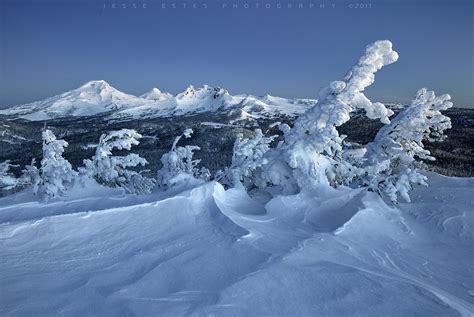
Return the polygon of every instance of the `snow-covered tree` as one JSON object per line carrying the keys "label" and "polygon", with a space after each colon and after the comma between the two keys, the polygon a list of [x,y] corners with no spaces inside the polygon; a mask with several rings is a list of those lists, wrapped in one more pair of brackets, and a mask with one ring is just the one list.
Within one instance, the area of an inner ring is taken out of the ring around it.
{"label": "snow-covered tree", "polygon": [[175,138],[170,151],[166,153],[161,157],[162,167],[157,174],[158,185],[165,189],[182,183],[191,178],[198,178],[207,181],[210,177],[210,173],[208,169],[204,167],[198,170],[197,166],[200,162],[200,160],[193,160],[194,151],[200,150],[200,146],[189,145],[183,146],[176,146],[182,137],[190,138],[193,132],[193,129],[186,129],[183,134]]}
{"label": "snow-covered tree", "polygon": [[96,149],[95,155],[91,159],[84,160],[85,167],[80,170],[83,174],[93,177],[98,182],[110,187],[120,187],[125,189],[128,193],[141,194],[150,193],[154,186],[154,180],[144,176],[140,173],[129,169],[140,165],[144,167],[148,162],[137,154],[130,154],[123,156],[117,156],[112,154],[113,150],[130,150],[133,145],[139,145],[139,140],[142,136],[134,130],[130,129],[121,129],[123,130],[113,131],[102,135]]}
{"label": "snow-covered tree", "polygon": [[256,169],[261,167],[268,162],[264,156],[270,148],[270,144],[277,136],[273,136],[267,137],[262,133],[261,129],[256,129],[254,138],[244,138],[242,133],[238,134],[234,144],[232,160],[231,166],[222,171],[219,171],[216,175],[216,179],[225,185],[230,186],[237,186],[242,184],[247,188],[251,187],[256,182],[254,173]]}
{"label": "snow-covered tree", "polygon": [[424,148],[423,141],[432,142],[439,142],[445,139],[444,131],[452,126],[449,118],[440,112],[451,107],[450,96],[446,94],[436,97],[434,92],[424,88],[419,90],[410,105],[396,116],[389,125],[384,126],[377,134],[373,142],[368,145],[366,157],[367,185],[373,190],[384,194],[396,203],[398,194],[406,201],[410,202],[409,192],[414,184],[427,185],[425,176],[418,172],[416,159],[425,160],[434,160],[429,151]]}
{"label": "snow-covered tree", "polygon": [[20,178],[19,177],[19,182],[24,186],[33,186],[33,192],[36,193],[38,192],[38,187],[40,183],[40,171],[36,166],[36,160],[37,159],[33,158],[30,164],[25,166],[26,167],[22,170],[22,174]]}
{"label": "snow-covered tree", "polygon": [[42,132],[43,146],[43,157],[40,164],[39,173],[39,181],[37,181],[37,186],[35,186],[35,193],[39,194],[46,200],[57,196],[64,195],[72,184],[77,174],[73,169],[71,165],[67,160],[62,157],[65,149],[69,144],[63,140],[58,140],[52,131],[48,129],[44,129]]}
{"label": "snow-covered tree", "polygon": [[39,187],[42,182],[41,179],[40,169],[36,168],[36,160],[32,158],[31,164],[25,166],[20,177],[17,177],[9,170],[13,167],[19,167],[19,165],[10,164],[10,160],[5,161],[0,164],[0,190],[12,190],[18,188],[23,188],[27,186],[33,186],[33,191],[36,195],[38,193]]}
{"label": "snow-covered tree", "polygon": [[0,190],[10,190],[15,188],[19,186],[19,179],[9,170],[13,167],[18,167],[18,165],[16,165],[10,164],[10,160],[7,160],[1,163],[0,164]]}
{"label": "snow-covered tree", "polygon": [[374,82],[375,73],[384,66],[395,62],[398,58],[398,54],[392,50],[392,43],[388,41],[378,41],[366,47],[366,52],[352,68],[343,81],[335,81],[320,91],[319,100],[316,105],[297,118],[293,127],[285,132],[285,140],[275,154],[273,150],[268,154],[278,161],[267,165],[266,169],[262,175],[271,183],[275,185],[289,187],[285,183],[297,184],[298,189],[307,188],[314,188],[320,185],[336,185],[348,182],[357,175],[356,168],[342,158],[342,144],[344,137],[339,135],[337,127],[348,121],[351,113],[357,109],[364,109],[367,116],[372,119],[379,119],[384,123],[389,123],[389,117],[394,113],[379,102],[373,103],[363,94],[364,89]]}

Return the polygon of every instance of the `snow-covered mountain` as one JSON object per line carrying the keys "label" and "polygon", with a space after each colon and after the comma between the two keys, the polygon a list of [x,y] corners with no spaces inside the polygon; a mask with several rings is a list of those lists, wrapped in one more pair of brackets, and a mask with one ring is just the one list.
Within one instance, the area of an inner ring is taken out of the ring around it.
{"label": "snow-covered mountain", "polygon": [[158,88],[154,88],[148,92],[139,96],[142,98],[150,100],[163,100],[168,99],[173,97],[173,95],[169,93],[163,92],[159,89]]}
{"label": "snow-covered mountain", "polygon": [[91,81],[78,88],[44,100],[0,110],[0,115],[12,116],[33,121],[37,121],[71,117],[82,117],[100,114],[107,114],[107,118],[113,120],[128,120],[144,118],[169,117],[183,115],[189,115],[207,112],[221,112],[236,115],[240,119],[271,117],[282,115],[294,116],[300,114],[317,102],[312,99],[289,99],[267,95],[260,97],[249,95],[230,95],[228,91],[219,87],[215,88],[207,85],[197,88],[192,85],[182,92],[176,95],[160,91],[157,87],[140,96],[136,96],[124,93],[116,89],[103,80]]}
{"label": "snow-covered mountain", "polygon": [[17,116],[17,117],[33,121],[45,120],[58,118],[71,117],[89,116],[111,111],[116,111],[127,107],[140,105],[146,102],[144,99],[124,93],[114,88],[106,82],[102,80],[88,82],[78,88],[44,100],[17,106],[0,111],[0,114]]}

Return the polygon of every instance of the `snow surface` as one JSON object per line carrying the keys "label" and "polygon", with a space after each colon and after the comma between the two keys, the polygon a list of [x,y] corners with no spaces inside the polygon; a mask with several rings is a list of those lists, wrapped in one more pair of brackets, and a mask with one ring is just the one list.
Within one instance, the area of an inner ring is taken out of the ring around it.
{"label": "snow surface", "polygon": [[249,95],[242,95],[232,96],[226,89],[211,87],[207,85],[197,88],[191,85],[184,91],[174,96],[169,93],[161,92],[158,88],[154,88],[150,91],[138,97],[121,92],[102,80],[88,82],[77,89],[40,101],[0,110],[0,115],[12,116],[32,121],[50,120],[58,118],[90,116],[107,113],[109,120],[127,120],[145,118],[170,117],[180,115],[189,115],[206,112],[238,113],[241,119],[248,119],[264,117],[271,117],[282,115],[294,116],[302,113],[315,104],[317,100],[307,99],[291,99],[269,96],[258,97]]}
{"label": "snow surface", "polygon": [[473,178],[451,178],[428,173],[431,188],[417,187],[412,194],[412,203],[389,207],[375,194],[364,190],[330,189],[317,196],[309,192],[269,199],[262,197],[250,198],[243,189],[226,190],[216,182],[185,184],[181,189],[141,196],[126,195],[122,190],[102,187],[90,181],[85,188],[75,187],[64,200],[51,200],[48,204],[37,202],[28,190],[0,199],[0,315],[166,315],[285,316],[345,315],[396,316],[472,316],[474,312],[473,242],[474,222]]}

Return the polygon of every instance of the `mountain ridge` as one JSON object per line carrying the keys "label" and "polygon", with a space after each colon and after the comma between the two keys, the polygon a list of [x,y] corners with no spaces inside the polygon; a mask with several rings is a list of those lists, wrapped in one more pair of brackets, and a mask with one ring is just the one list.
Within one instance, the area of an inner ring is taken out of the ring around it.
{"label": "mountain ridge", "polygon": [[182,116],[208,112],[237,113],[241,120],[284,115],[292,117],[297,116],[316,104],[316,99],[293,99],[267,95],[261,96],[254,96],[249,94],[231,95],[225,88],[206,85],[200,87],[188,86],[185,90],[175,95],[162,91],[156,87],[139,96],[125,93],[115,88],[104,80],[92,80],[75,89],[38,101],[14,106],[0,110],[0,115],[31,121],[43,121],[62,118],[77,117],[86,117],[101,114],[106,114],[108,120],[128,120],[146,118]]}

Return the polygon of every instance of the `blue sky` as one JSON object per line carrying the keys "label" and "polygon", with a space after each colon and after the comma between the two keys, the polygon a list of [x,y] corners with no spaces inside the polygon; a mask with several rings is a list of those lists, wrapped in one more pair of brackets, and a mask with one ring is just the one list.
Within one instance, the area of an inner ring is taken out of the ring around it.
{"label": "blue sky", "polygon": [[[362,53],[366,45],[378,39],[390,39],[401,56],[398,62],[385,68],[377,74],[376,83],[366,91],[373,100],[403,102],[409,100],[419,87],[427,87],[439,93],[451,93],[456,106],[474,107],[473,82],[473,1],[451,0],[366,1],[371,7],[363,9],[351,8],[348,1],[324,1],[194,0],[188,1],[174,0],[89,0],[83,1],[1,0],[0,32],[1,40],[0,72],[0,107],[35,101],[75,88],[88,80],[103,79],[118,89],[133,94],[140,94],[154,87],[174,93],[184,90],[190,84],[198,85],[207,84],[225,87],[231,94],[248,93],[259,95],[267,93],[287,97],[315,98],[320,88],[332,80],[341,79]],[[295,7],[288,9],[288,3],[293,3]],[[298,8],[296,3],[302,3],[304,8]],[[324,3],[326,8],[318,8]]]}

